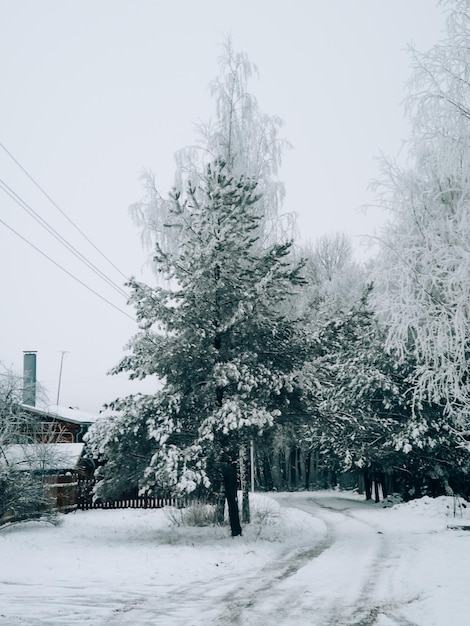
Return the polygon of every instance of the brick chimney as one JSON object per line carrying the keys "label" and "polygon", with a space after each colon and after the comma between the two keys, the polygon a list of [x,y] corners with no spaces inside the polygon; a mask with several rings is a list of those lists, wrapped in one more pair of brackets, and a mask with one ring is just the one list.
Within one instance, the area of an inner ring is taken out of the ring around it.
{"label": "brick chimney", "polygon": [[34,407],[36,403],[36,351],[24,351],[23,370],[23,403]]}

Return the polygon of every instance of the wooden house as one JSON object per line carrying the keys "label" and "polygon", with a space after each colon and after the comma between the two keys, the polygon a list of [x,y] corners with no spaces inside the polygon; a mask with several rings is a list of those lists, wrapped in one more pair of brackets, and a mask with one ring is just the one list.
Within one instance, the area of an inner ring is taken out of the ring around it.
{"label": "wooden house", "polygon": [[0,461],[0,465],[8,465],[13,471],[26,472],[46,484],[53,499],[55,509],[64,512],[76,509],[79,497],[79,481],[93,476],[94,465],[91,459],[84,458],[84,444],[83,437],[97,417],[75,409],[54,406],[42,408],[25,404],[16,407],[15,415],[10,426],[9,443],[2,446]]}
{"label": "wooden house", "polygon": [[18,432],[22,438],[22,442],[30,442],[59,444],[66,443],[82,443],[84,436],[93,422],[97,419],[94,415],[75,409],[56,406],[41,408],[21,403],[20,408],[21,417],[18,424]]}

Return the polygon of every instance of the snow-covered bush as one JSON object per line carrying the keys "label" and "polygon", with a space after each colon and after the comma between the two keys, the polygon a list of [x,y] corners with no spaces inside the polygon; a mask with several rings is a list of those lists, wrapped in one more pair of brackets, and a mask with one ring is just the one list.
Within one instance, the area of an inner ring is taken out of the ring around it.
{"label": "snow-covered bush", "polygon": [[29,472],[22,471],[18,471],[7,466],[0,466],[0,525],[7,522],[52,515],[53,501],[48,489],[43,483],[41,478]]}
{"label": "snow-covered bush", "polygon": [[251,525],[255,530],[256,536],[260,537],[263,531],[266,527],[273,526],[279,520],[280,507],[274,500],[262,496],[250,497]]}
{"label": "snow-covered bush", "polygon": [[165,513],[172,526],[182,527],[180,526],[203,527],[217,525],[217,514],[215,505],[212,505],[199,502],[194,502],[188,507],[180,509],[172,507],[165,507]]}

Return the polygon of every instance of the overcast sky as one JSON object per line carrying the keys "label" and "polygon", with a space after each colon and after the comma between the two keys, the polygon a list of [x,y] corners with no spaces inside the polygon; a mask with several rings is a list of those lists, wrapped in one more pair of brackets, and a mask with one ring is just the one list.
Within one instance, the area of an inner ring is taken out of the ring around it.
{"label": "overcast sky", "polygon": [[[0,217],[24,239],[0,223],[0,360],[21,373],[23,350],[38,350],[38,379],[45,385],[51,404],[56,402],[61,352],[66,350],[59,403],[97,412],[104,403],[138,389],[123,377],[108,377],[105,373],[123,357],[123,347],[137,330],[124,296],[118,292],[129,274],[151,281],[150,272],[142,271],[147,255],[141,245],[127,208],[143,196],[138,174],[144,167],[153,170],[162,193],[170,189],[175,171],[173,152],[194,140],[193,124],[214,114],[207,84],[217,75],[217,57],[225,34],[231,33],[235,50],[246,52],[259,69],[260,78],[249,85],[264,112],[280,116],[285,122],[282,135],[294,145],[285,155],[281,176],[286,186],[285,211],[296,211],[303,239],[312,239],[340,230],[352,236],[359,259],[369,254],[360,247],[359,235],[372,234],[385,221],[381,211],[358,212],[360,206],[373,200],[366,187],[378,175],[376,158],[380,152],[396,156],[409,132],[401,103],[410,73],[406,44],[413,40],[424,51],[442,36],[445,21],[443,9],[430,0],[173,0],[0,0],[0,142],[60,207],[62,214],[38,189],[0,146],[0,180],[34,211],[118,286],[114,288],[95,275],[36,222],[27,211],[0,188]],[[105,299],[106,303],[31,247],[24,238]],[[92,247],[67,220],[77,225],[100,251]]]}

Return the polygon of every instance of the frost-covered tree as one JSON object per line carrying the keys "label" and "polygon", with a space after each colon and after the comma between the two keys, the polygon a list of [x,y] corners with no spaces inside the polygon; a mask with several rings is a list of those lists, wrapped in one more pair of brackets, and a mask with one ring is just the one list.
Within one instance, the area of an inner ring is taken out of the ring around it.
{"label": "frost-covered tree", "polygon": [[344,472],[354,468],[379,470],[385,463],[385,458],[390,449],[390,439],[399,422],[406,420],[406,401],[403,395],[403,369],[398,369],[393,361],[384,354],[384,334],[366,303],[367,293],[360,304],[350,310],[332,315],[315,328],[310,339],[313,345],[312,358],[306,362],[301,371],[305,399],[310,408],[311,419],[305,423],[304,436],[313,448],[317,448],[326,459],[326,463],[334,465]]}
{"label": "frost-covered tree", "polygon": [[300,314],[304,315],[309,322],[318,321],[324,321],[325,317],[333,316],[339,311],[347,311],[359,304],[366,288],[366,277],[364,269],[354,259],[350,240],[344,233],[336,232],[322,236],[314,242],[310,242],[300,247],[300,251],[305,261],[305,267],[304,274],[307,281],[300,297],[296,299],[295,305]]}
{"label": "frost-covered tree", "polygon": [[0,363],[0,455],[2,455],[2,447],[15,442],[18,435],[19,425],[21,418],[21,414],[19,409],[22,398],[22,380],[10,369]]}
{"label": "frost-covered tree", "polygon": [[[258,198],[250,210],[260,218],[258,246],[268,245],[280,240],[288,240],[293,238],[295,226],[294,214],[282,214],[282,204],[285,193],[284,186],[278,176],[283,150],[290,145],[278,136],[283,121],[276,116],[271,116],[262,112],[254,95],[248,91],[248,83],[257,72],[256,66],[249,61],[246,54],[234,51],[231,40],[227,37],[223,46],[223,52],[219,59],[220,75],[211,83],[210,88],[215,104],[214,117],[207,122],[196,126],[196,140],[193,145],[179,150],[176,154],[175,188],[181,192],[186,189],[188,182],[194,186],[199,185],[204,177],[207,165],[221,159],[226,165],[226,171],[236,178],[243,176],[257,181]],[[135,222],[142,230],[142,241],[152,249],[156,242],[164,249],[177,249],[185,232],[164,228],[172,208],[171,200],[161,195],[156,184],[154,175],[147,171],[142,176],[146,193],[143,199],[131,207]]]}
{"label": "frost-covered tree", "polygon": [[302,346],[295,348],[305,355],[304,359],[312,366],[307,377],[308,364],[299,378],[306,386],[301,394],[291,401],[289,414],[285,416],[257,448],[258,482],[265,488],[294,488],[309,485],[311,474],[311,458],[317,458],[318,447],[312,446],[311,439],[305,439],[305,424],[311,425],[313,416],[318,415],[318,398],[311,398],[311,385],[316,377],[315,364],[319,352],[329,349],[319,345],[319,338],[326,324],[348,314],[351,310],[360,305],[366,286],[364,271],[354,260],[350,241],[342,232],[320,236],[316,241],[297,248],[295,254],[301,254],[304,259],[304,271],[305,283],[301,290],[285,302],[285,311],[302,319],[303,331]]}
{"label": "frost-covered tree", "polygon": [[409,147],[410,160],[406,167],[387,160],[383,161],[383,178],[377,187],[383,205],[390,214],[390,222],[381,236],[381,252],[376,264],[375,280],[376,288],[375,306],[388,328],[387,349],[398,354],[403,361],[411,356],[416,364],[412,379],[416,408],[427,402],[439,406],[449,414],[466,439],[470,413],[470,310],[469,306],[470,278],[470,7],[468,0],[453,0],[449,5],[446,37],[425,54],[411,49],[414,67],[408,102],[413,131]]}
{"label": "frost-covered tree", "polygon": [[312,255],[314,263],[317,266],[320,277],[331,282],[334,277],[345,270],[348,266],[352,264],[352,248],[350,240],[343,232],[337,232],[327,235],[323,235],[316,241]]}
{"label": "frost-covered tree", "polygon": [[[40,457],[44,452],[43,446],[39,445],[29,449],[29,463],[23,463],[19,467],[12,449],[21,445],[34,443],[35,424],[34,419],[23,413],[21,406],[23,391],[23,379],[17,375],[9,368],[0,363],[0,525],[2,520],[23,519],[36,516],[40,513],[45,513],[50,510],[52,503],[51,497],[41,480],[41,476],[37,473],[38,460],[45,460]],[[39,387],[39,393],[43,393]]]}
{"label": "frost-covered tree", "polygon": [[241,533],[236,497],[236,467],[240,449],[273,425],[288,403],[293,390],[292,373],[300,357],[292,344],[296,326],[281,313],[281,304],[302,281],[300,263],[293,267],[287,260],[290,244],[275,244],[260,252],[258,244],[262,219],[253,208],[259,201],[256,179],[232,174],[230,166],[219,160],[209,165],[194,185],[190,182],[183,193],[176,190],[169,198],[166,228],[179,234],[180,247],[168,250],[156,242],[154,264],[170,287],[153,287],[131,280],[131,302],[135,307],[141,331],[130,343],[132,353],[124,358],[114,372],[129,372],[131,379],[157,375],[164,386],[155,396],[131,396],[114,402],[111,407],[119,414],[108,425],[106,439],[100,441],[100,433],[93,430],[90,440],[107,461],[99,475],[104,490],[115,481],[116,467],[123,476],[131,463],[131,475],[143,489],[162,489],[190,493],[201,487],[218,491],[220,482],[225,486],[233,536]]}
{"label": "frost-covered tree", "polygon": [[[2,454],[2,446],[20,443],[34,443],[38,438],[38,424],[34,417],[26,413],[22,409],[22,405],[24,393],[24,383],[23,378],[17,374],[10,368],[0,362],[0,457]],[[45,401],[46,395],[41,384],[36,384],[36,394],[38,399]]]}
{"label": "frost-covered tree", "polygon": [[331,316],[315,329],[310,339],[312,345],[311,356],[300,370],[298,383],[303,389],[303,399],[308,417],[300,430],[303,444],[318,452],[324,465],[342,472],[362,472],[367,496],[371,497],[371,480],[375,482],[377,499],[379,482],[385,495],[388,490],[398,491],[407,498],[420,496],[426,493],[433,495],[449,494],[454,492],[467,496],[468,490],[466,477],[470,464],[468,454],[456,446],[456,439],[445,421],[440,407],[428,403],[420,408],[413,405],[410,377],[414,369],[412,358],[400,362],[385,352],[385,331],[368,306],[366,294],[360,306]]}

